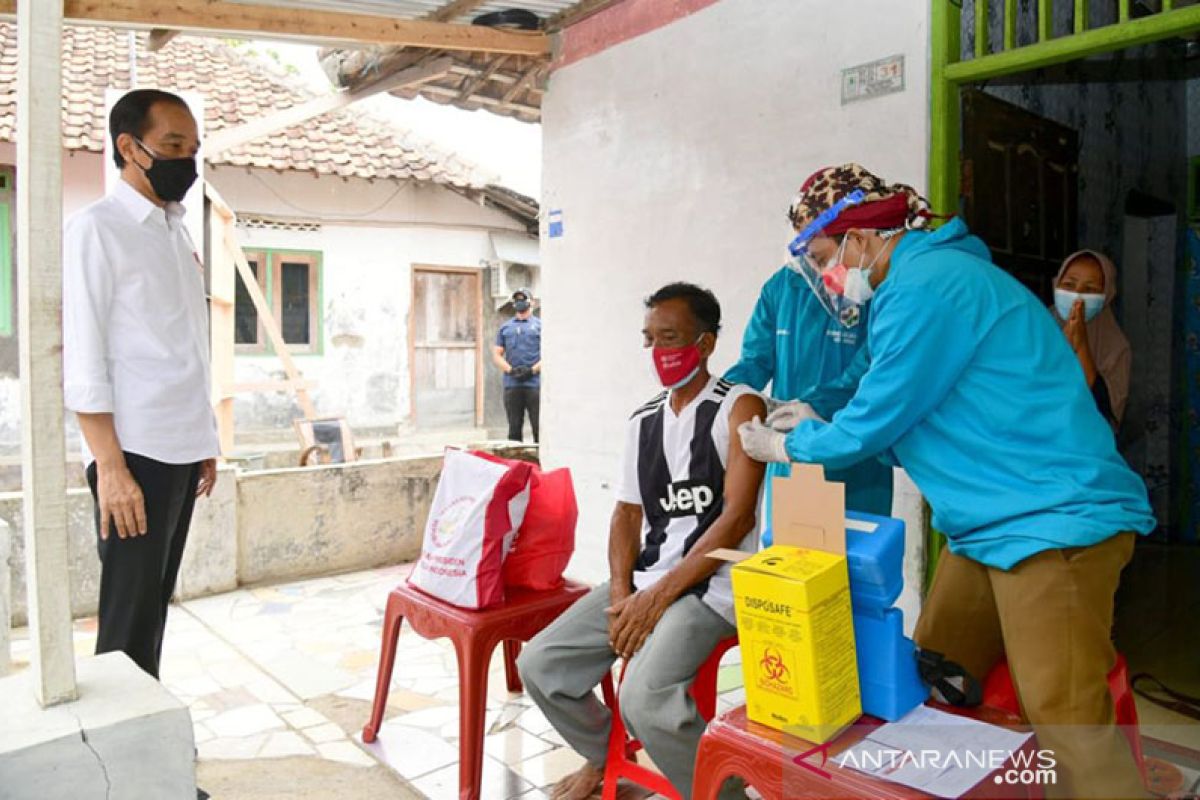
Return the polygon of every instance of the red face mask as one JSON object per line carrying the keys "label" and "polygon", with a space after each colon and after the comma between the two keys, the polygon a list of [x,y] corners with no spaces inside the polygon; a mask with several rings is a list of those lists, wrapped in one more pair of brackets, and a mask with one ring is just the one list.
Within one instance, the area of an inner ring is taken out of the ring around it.
{"label": "red face mask", "polygon": [[658,376],[665,389],[675,389],[685,384],[693,378],[698,371],[702,356],[699,349],[698,342],[682,347],[675,348],[653,347],[652,352],[652,357]]}

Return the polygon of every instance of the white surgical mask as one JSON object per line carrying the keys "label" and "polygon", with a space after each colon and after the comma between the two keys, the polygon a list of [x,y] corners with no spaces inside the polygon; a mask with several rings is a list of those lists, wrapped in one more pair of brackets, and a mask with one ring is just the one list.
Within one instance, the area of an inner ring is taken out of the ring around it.
{"label": "white surgical mask", "polygon": [[847,271],[844,294],[847,300],[863,306],[873,298],[875,290],[870,281],[870,274],[873,268],[880,258],[887,247],[887,240],[877,252],[869,264],[863,265],[861,261],[865,256],[865,252],[860,260],[860,265]]}
{"label": "white surgical mask", "polygon": [[1064,289],[1054,289],[1054,309],[1062,319],[1071,319],[1071,310],[1079,300],[1083,300],[1083,322],[1091,322],[1104,308],[1104,294],[1082,294]]}

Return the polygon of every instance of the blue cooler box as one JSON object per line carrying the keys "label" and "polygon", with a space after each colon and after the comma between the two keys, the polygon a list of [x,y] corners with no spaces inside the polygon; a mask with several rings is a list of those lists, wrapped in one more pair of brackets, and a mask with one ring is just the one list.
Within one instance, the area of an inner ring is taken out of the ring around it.
{"label": "blue cooler box", "polygon": [[854,611],[853,617],[862,707],[865,713],[887,721],[896,721],[928,698],[929,691],[919,677],[914,642],[903,635],[903,615],[900,609],[890,608],[879,614]]}
{"label": "blue cooler box", "polygon": [[[903,565],[905,526],[901,520],[847,511],[847,556],[861,698],[864,713],[889,721],[895,721],[928,698],[928,689],[919,678],[914,643],[903,634],[903,611],[892,607],[903,589]],[[771,533],[768,528],[763,535],[764,547],[771,543]]]}
{"label": "blue cooler box", "polygon": [[848,511],[846,515],[847,521],[846,541],[850,588],[853,603],[857,607],[882,610],[892,607],[903,589],[903,560],[905,541],[905,525],[901,520]]}

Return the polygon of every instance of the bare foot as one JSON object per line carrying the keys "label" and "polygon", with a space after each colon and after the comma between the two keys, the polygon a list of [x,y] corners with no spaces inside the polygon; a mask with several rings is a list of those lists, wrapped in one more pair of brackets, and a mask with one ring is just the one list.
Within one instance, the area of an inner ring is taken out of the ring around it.
{"label": "bare foot", "polygon": [[552,800],[586,800],[599,788],[603,780],[604,773],[602,769],[598,769],[585,763],[579,770],[563,778],[554,785],[551,794]]}

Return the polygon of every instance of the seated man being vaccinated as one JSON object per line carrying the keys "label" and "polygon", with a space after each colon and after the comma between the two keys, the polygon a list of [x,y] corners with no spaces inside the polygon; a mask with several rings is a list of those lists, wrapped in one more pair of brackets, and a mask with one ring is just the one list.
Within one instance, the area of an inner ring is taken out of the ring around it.
{"label": "seated man being vaccinated", "polygon": [[666,285],[646,300],[645,343],[665,390],[635,410],[626,425],[625,452],[609,534],[610,581],[595,588],[529,643],[518,662],[527,691],[560,734],[588,763],[554,787],[555,798],[586,798],[602,783],[611,716],[594,691],[619,656],[628,662],[618,704],[627,727],[682,796],[690,798],[696,749],[706,725],[687,689],[716,644],[735,633],[729,566],[706,556],[717,548],[755,549],[755,510],[764,468],[744,453],[735,431],[740,424],[764,413],[764,401],[749,387],[729,383],[710,374],[707,361],[715,349],[720,323],[720,305],[711,292],[688,283]]}

